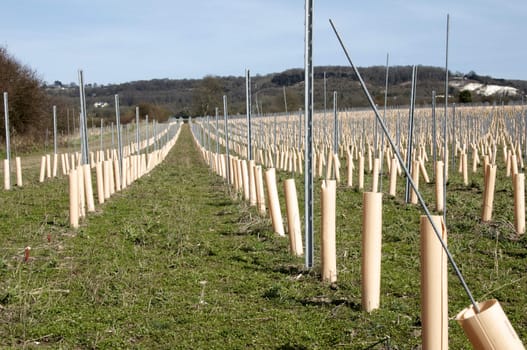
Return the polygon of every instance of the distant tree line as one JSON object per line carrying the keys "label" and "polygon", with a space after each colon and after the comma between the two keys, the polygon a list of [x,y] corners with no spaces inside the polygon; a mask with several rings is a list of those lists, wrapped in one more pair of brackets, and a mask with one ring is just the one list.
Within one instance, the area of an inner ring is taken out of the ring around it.
{"label": "distant tree line", "polygon": [[[223,95],[227,96],[229,115],[238,115],[245,114],[245,77],[229,77],[207,76],[202,79],[157,79],[102,86],[93,85],[86,88],[89,114],[99,118],[111,119],[114,114],[113,107],[102,110],[95,110],[89,106],[96,101],[108,102],[112,107],[115,93],[120,95],[123,116],[128,116],[128,108],[134,113],[135,106],[141,104],[149,104],[173,116],[189,116],[214,115],[216,108],[223,114]],[[282,72],[264,75],[252,76],[252,115],[267,113],[283,112],[286,108],[285,103],[289,112],[296,112],[303,107],[304,95],[304,69],[290,69]],[[338,108],[363,107],[369,105],[351,67],[335,66],[316,66],[314,73],[314,100],[316,109],[331,109],[333,104],[333,91],[338,91]],[[416,102],[420,105],[431,103],[432,90],[436,91],[439,103],[444,93],[445,70],[439,67],[419,66],[418,73]],[[395,66],[389,68],[388,107],[409,105],[412,66]],[[384,96],[386,68],[382,66],[358,68],[375,102],[379,105],[384,105]],[[475,102],[491,102],[498,101],[507,102],[514,97],[508,96],[470,96],[450,87],[449,94],[452,102],[466,103],[470,101]],[[78,89],[70,86],[63,89],[50,89],[50,93],[66,96],[75,104],[78,97]],[[517,81],[502,81],[494,79],[493,83],[513,86],[527,92],[527,82]],[[463,74],[450,72],[451,79],[463,79]],[[469,74],[464,78],[484,79],[474,74]],[[323,77],[325,72],[327,81],[325,97]],[[284,87],[286,96],[284,100]]]}

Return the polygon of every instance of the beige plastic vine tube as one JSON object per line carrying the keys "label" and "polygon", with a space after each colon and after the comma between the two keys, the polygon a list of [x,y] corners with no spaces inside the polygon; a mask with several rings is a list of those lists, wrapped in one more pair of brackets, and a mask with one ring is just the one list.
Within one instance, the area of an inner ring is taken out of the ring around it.
{"label": "beige plastic vine tube", "polygon": [[95,208],[93,196],[93,190],[91,173],[91,169],[89,164],[85,164],[83,165],[84,177],[84,183],[86,198],[86,203],[88,212],[94,212]]}
{"label": "beige plastic vine tube", "polygon": [[249,183],[249,203],[252,207],[256,205],[256,191],[255,170],[254,172],[255,161],[251,159],[248,163]]}
{"label": "beige plastic vine tube", "polygon": [[518,173],[513,177],[514,185],[514,222],[516,231],[518,235],[525,234],[525,187],[524,180],[525,182],[525,177],[524,173]]}
{"label": "beige plastic vine tube", "polygon": [[443,194],[444,188],[444,182],[443,173],[444,165],[443,161],[436,161],[435,166],[435,172],[436,176],[435,181],[435,189],[436,207],[436,211],[441,213],[444,209],[444,192]]}
{"label": "beige plastic vine tube", "polygon": [[296,187],[294,179],[285,179],[284,184],[287,217],[288,231],[290,243],[290,249],[292,254],[298,256],[302,256],[303,252],[300,217],[297,198]]}
{"label": "beige plastic vine tube", "polygon": [[260,215],[265,216],[266,214],[265,196],[264,191],[262,168],[260,165],[256,165],[255,168],[255,177],[256,195],[256,199],[258,211]]}
{"label": "beige plastic vine tube", "polygon": [[396,192],[397,176],[398,175],[397,168],[397,160],[395,157],[391,159],[390,172],[389,192],[389,195],[394,196],[396,196]]}
{"label": "beige plastic vine tube", "polygon": [[74,228],[79,228],[79,203],[78,180],[77,169],[71,168],[69,175],[69,206],[70,222],[70,226]]}
{"label": "beige plastic vine tube", "polygon": [[39,178],[39,182],[44,182],[45,175],[46,163],[46,156],[42,156],[41,161],[40,173]]}
{"label": "beige plastic vine tube", "polygon": [[[421,278],[421,311],[422,333],[422,345],[423,349],[437,350],[448,350],[448,295],[447,258],[442,246],[436,236],[432,226],[426,215],[420,216]],[[435,226],[441,229],[441,236],[443,241],[447,242],[447,233],[444,225],[442,216],[431,216]]]}
{"label": "beige plastic vine tube", "polygon": [[382,233],[382,193],[374,192],[363,192],[363,218],[362,241],[362,281],[361,285],[362,303],[363,310],[370,312],[375,309],[379,308],[380,302],[381,261]]}
{"label": "beige plastic vine tube", "polygon": [[10,176],[10,166],[9,161],[8,159],[4,159],[4,189],[6,190],[10,190],[11,186],[10,181],[11,174]]}
{"label": "beige plastic vine tube", "polygon": [[483,350],[521,350],[525,349],[522,343],[503,310],[499,302],[495,299],[491,299],[477,304],[480,310],[479,314],[474,312],[473,304],[461,311],[456,317],[456,321],[459,323],[474,349]]}
{"label": "beige plastic vine tube", "polygon": [[97,188],[98,202],[99,204],[103,204],[105,200],[104,191],[104,184],[102,166],[103,162],[98,162],[96,165],[96,178]]}
{"label": "beige plastic vine tube", "polygon": [[321,270],[322,280],[328,282],[332,283],[337,281],[336,254],[336,181],[334,180],[322,180],[321,195],[321,209],[322,213],[321,224]]}
{"label": "beige plastic vine tube", "polygon": [[483,204],[482,213],[482,221],[486,222],[491,220],[492,216],[493,205],[494,193],[496,174],[496,165],[491,165],[489,164],[486,169],[485,174],[485,183]]}
{"label": "beige plastic vine tube", "polygon": [[285,236],[283,224],[282,215],[280,209],[279,199],[278,194],[276,183],[275,168],[271,168],[265,171],[265,178],[267,191],[268,203],[270,211],[273,229],[275,233],[279,234],[281,236]]}
{"label": "beige plastic vine tube", "polygon": [[23,186],[22,171],[21,162],[21,158],[17,156],[15,159],[16,171],[16,183],[18,187],[22,187]]}

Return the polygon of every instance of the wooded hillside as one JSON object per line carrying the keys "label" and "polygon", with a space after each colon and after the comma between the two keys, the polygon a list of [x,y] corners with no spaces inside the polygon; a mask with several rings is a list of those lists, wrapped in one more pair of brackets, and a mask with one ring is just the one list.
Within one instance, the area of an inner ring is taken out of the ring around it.
{"label": "wooded hillside", "polygon": [[[202,79],[156,79],[145,81],[137,81],[114,85],[88,85],[87,91],[90,116],[98,118],[110,118],[114,115],[113,106],[114,95],[119,94],[122,108],[131,107],[141,104],[157,106],[158,111],[177,116],[214,114],[216,106],[222,111],[222,95],[228,95],[229,114],[245,114],[245,77],[229,77],[207,76]],[[291,112],[303,107],[304,81],[304,70],[299,68],[265,75],[252,76],[252,91],[253,113],[266,113],[281,112],[285,111],[284,90],[287,103],[287,109]],[[315,108],[324,109],[324,72],[326,76],[326,108],[332,109],[333,90],[338,92],[338,108],[360,107],[368,105],[351,68],[336,66],[315,67]],[[443,68],[426,66],[419,66],[417,82],[417,104],[430,104],[432,91],[435,90],[440,102],[444,95],[444,86],[445,74]],[[409,104],[412,66],[397,66],[389,68],[388,91],[388,106],[400,106]],[[373,66],[359,69],[376,102],[380,105],[384,105],[384,97],[386,69],[382,66]],[[496,79],[471,72],[465,75],[461,73],[450,73],[450,81],[462,79],[487,84],[505,85],[517,88],[525,94],[527,90],[527,81]],[[500,95],[484,96],[473,94],[469,97],[472,102],[505,103],[516,100],[521,101],[521,94],[517,96]],[[78,92],[75,85],[63,86],[59,81],[53,86],[48,87],[48,93],[74,99],[78,99]],[[456,88],[450,87],[449,95],[452,102],[460,102],[460,92]],[[94,102],[106,102],[110,105],[106,108],[93,108]],[[466,94],[461,100],[466,102]]]}

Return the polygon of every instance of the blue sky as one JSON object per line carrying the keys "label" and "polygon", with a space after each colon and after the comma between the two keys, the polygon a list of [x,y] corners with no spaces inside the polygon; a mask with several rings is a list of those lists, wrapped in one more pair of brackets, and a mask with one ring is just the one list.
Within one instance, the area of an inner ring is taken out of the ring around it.
{"label": "blue sky", "polygon": [[[21,62],[31,67],[47,82],[58,80],[67,83],[77,80],[77,69],[83,68],[86,81],[106,84],[157,78],[200,78],[206,75],[243,75],[246,67],[254,74],[264,74],[303,66],[304,0],[5,0],[2,4],[0,26],[1,44]],[[449,69],[466,73],[472,69],[479,74],[503,78],[527,80],[527,0],[445,0],[441,1],[397,0],[315,0],[314,65],[347,65],[346,61],[328,22],[332,18],[350,52],[355,64],[359,66],[383,65],[389,52],[391,65],[409,65],[416,64],[444,66],[446,15],[451,14]]]}

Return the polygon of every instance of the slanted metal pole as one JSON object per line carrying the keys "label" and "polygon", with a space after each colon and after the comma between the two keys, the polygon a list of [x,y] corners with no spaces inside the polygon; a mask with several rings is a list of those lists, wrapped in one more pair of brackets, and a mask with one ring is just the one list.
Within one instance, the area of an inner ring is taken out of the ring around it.
{"label": "slanted metal pole", "polygon": [[305,80],[305,160],[305,238],[305,250],[306,248],[305,262],[306,268],[311,269],[313,265],[314,245],[313,234],[313,96],[313,68],[312,57],[313,23],[313,0],[305,0],[305,49],[304,58]]}
{"label": "slanted metal pole", "polygon": [[475,300],[450,252],[437,227],[431,218],[431,214],[421,194],[410,176],[410,172],[405,165],[398,149],[395,145],[388,131],[366,86],[358,70],[352,62],[350,57],[332,21],[329,20],[337,38],[351,66],[359,80],[360,84],[377,119],[386,136],[388,141],[394,152],[406,176],[410,178],[410,183],[417,195],[420,204],[432,227],[437,238],[442,246],[445,253],[455,273],[463,287],[473,306],[476,313],[480,312],[479,307]]}

